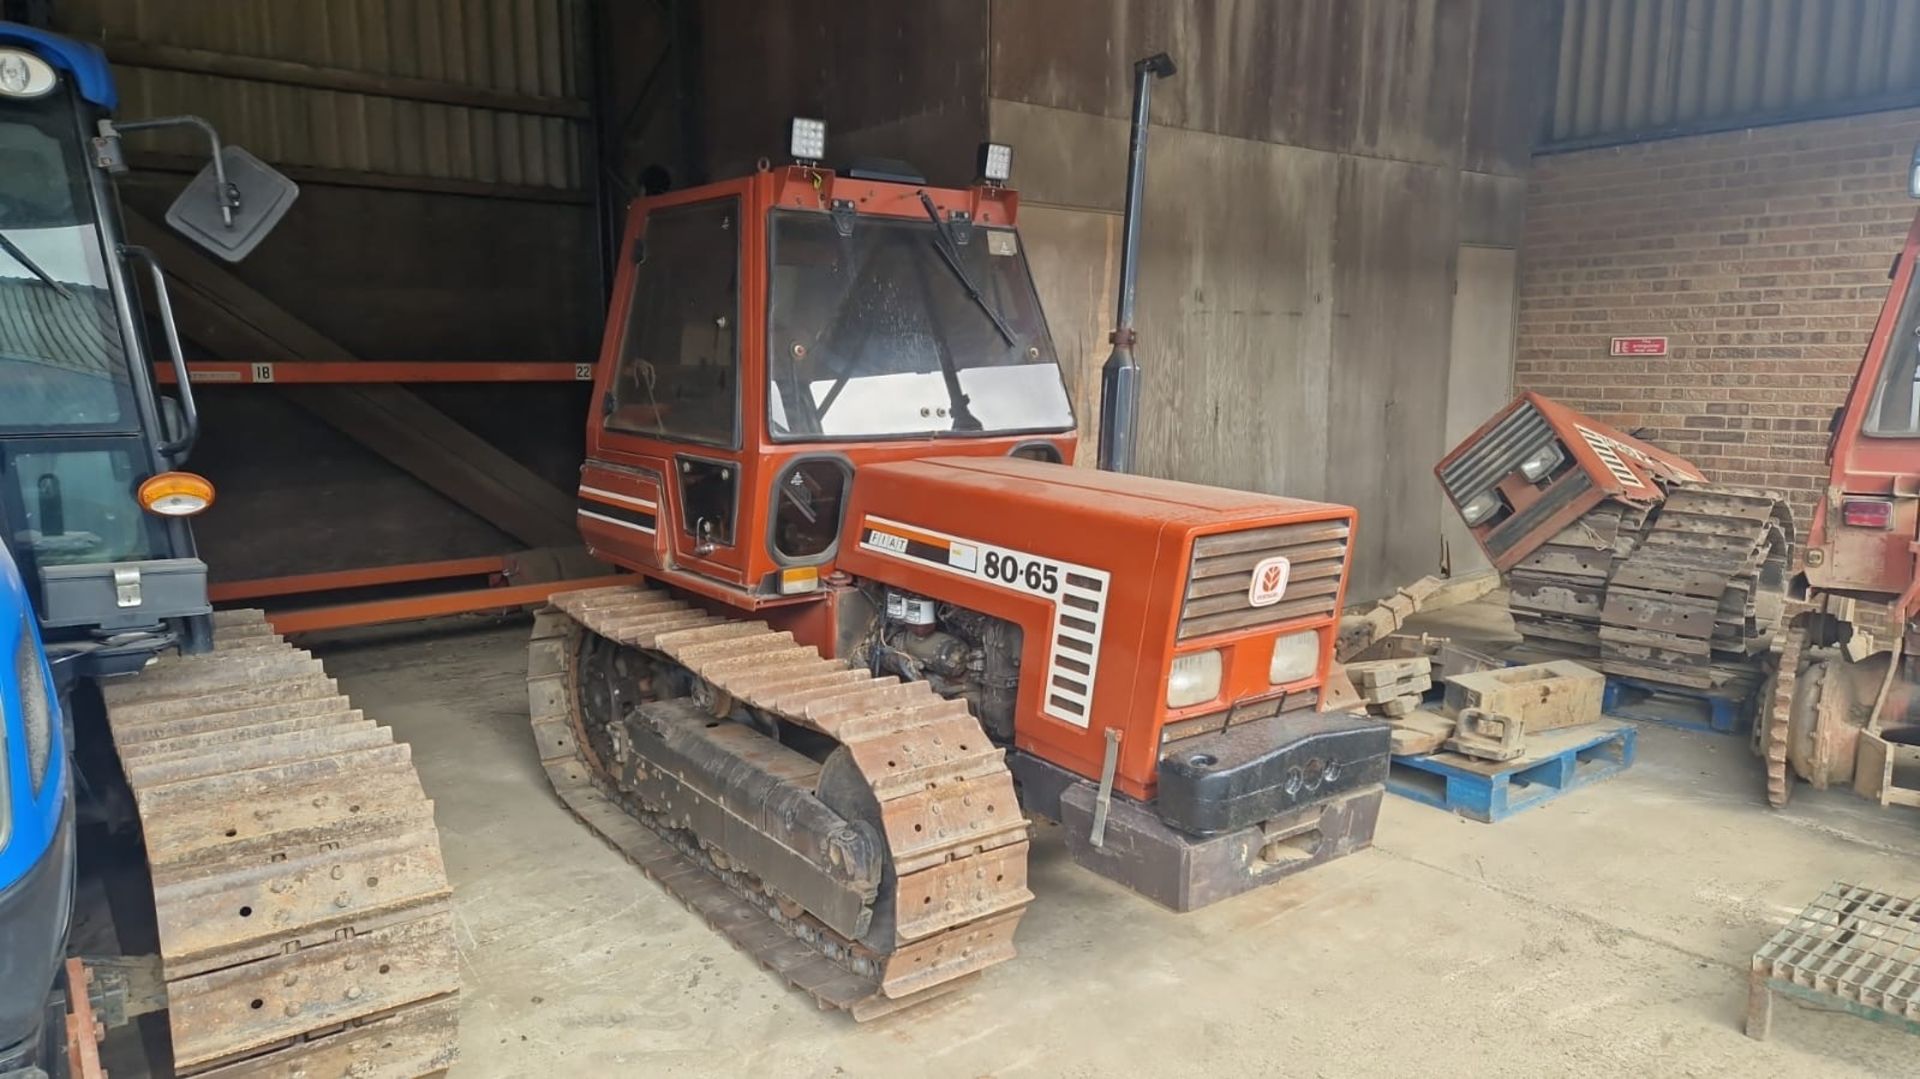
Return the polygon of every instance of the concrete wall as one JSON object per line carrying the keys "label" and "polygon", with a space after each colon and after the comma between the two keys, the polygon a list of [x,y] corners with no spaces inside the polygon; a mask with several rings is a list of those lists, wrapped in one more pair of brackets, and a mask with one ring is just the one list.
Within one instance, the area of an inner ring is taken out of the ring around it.
{"label": "concrete wall", "polygon": [[[1529,188],[1517,375],[1519,383],[1628,428],[1688,457],[1719,481],[1786,489],[1799,519],[1806,521],[1826,475],[1824,452],[1830,415],[1842,404],[1887,289],[1887,271],[1915,211],[1905,189],[1912,148],[1920,137],[1920,109],[1678,139],[1540,158]],[[1672,354],[1648,359],[1611,358],[1607,342],[1614,335],[1666,335]]]}
{"label": "concrete wall", "polygon": [[[1349,503],[1360,509],[1353,594],[1370,597],[1442,566],[1441,500],[1428,469],[1443,451],[1449,393],[1483,397],[1489,411],[1507,386],[1450,380],[1457,253],[1462,245],[1514,246],[1519,236],[1535,51],[1521,44],[1542,39],[1535,9],[1499,2],[1146,5],[1077,0],[1040,6],[1006,2],[994,6],[990,117],[993,138],[1014,144],[1030,250],[1048,286],[1052,326],[1080,393],[1082,425],[1094,436],[1099,366],[1107,352],[1131,91],[1129,60],[1166,48],[1182,71],[1156,86],[1141,259],[1140,354],[1147,369],[1139,462],[1145,472],[1179,479]],[[1510,319],[1507,295],[1466,316]]]}
{"label": "concrete wall", "polygon": [[[936,183],[966,183],[982,137],[1013,144],[1024,235],[1092,453],[1100,365],[1109,345],[1134,59],[1165,49],[1182,69],[1155,89],[1141,266],[1140,355],[1147,368],[1139,466],[1153,475],[1349,503],[1361,510],[1353,595],[1364,599],[1442,566],[1444,514],[1430,468],[1444,451],[1448,396],[1473,395],[1488,413],[1507,395],[1506,379],[1451,378],[1456,263],[1462,245],[1516,246],[1539,72],[1550,38],[1545,6],[1518,0],[1218,0],[1194,4],[1133,0],[1053,0],[1047,3],[957,1],[912,5],[911,25],[875,32],[875,13],[896,5],[800,3],[708,60],[713,164],[751,159],[725,142],[757,129],[761,154],[781,151],[785,116],[810,111],[829,120],[835,161],[858,151],[913,158]],[[1497,290],[1462,318],[1511,319],[1510,293]],[[707,4],[708,40],[739,15],[739,0]],[[788,54],[796,40],[825,51],[804,62]]]}

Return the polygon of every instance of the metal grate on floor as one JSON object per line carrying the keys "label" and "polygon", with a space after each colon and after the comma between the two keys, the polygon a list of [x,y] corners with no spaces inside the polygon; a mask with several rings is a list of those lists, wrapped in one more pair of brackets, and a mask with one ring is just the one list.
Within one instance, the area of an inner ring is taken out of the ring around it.
{"label": "metal grate on floor", "polygon": [[1823,995],[1847,1011],[1869,1010],[1882,1014],[1869,1018],[1920,1021],[1920,899],[1897,896],[1848,883],[1834,883],[1754,954],[1752,975],[1796,996]]}

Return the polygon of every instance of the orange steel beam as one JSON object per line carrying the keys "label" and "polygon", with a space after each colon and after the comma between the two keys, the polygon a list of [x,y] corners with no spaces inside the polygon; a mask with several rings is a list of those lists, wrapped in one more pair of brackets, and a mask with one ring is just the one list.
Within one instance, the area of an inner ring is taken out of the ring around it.
{"label": "orange steel beam", "polygon": [[66,965],[68,984],[68,1013],[66,1017],[66,1045],[69,1075],[74,1079],[106,1079],[107,1074],[100,1059],[99,1045],[106,1031],[93,1010],[90,994],[91,975],[80,958],[68,958]]}
{"label": "orange steel beam", "polygon": [[[478,382],[539,382],[592,381],[593,363],[515,362],[292,361],[279,362],[190,362],[189,376],[194,385],[235,385]],[[153,376],[157,384],[175,384],[177,379],[171,365],[154,365]]]}
{"label": "orange steel beam", "polygon": [[230,602],[361,587],[414,582],[504,572],[510,556],[493,555],[462,559],[422,562],[215,583],[208,585],[209,597],[215,602]]}
{"label": "orange steel beam", "polygon": [[278,633],[289,634],[357,627],[516,607],[541,602],[557,592],[642,582],[643,578],[633,574],[613,575],[360,602],[295,610],[269,611],[265,617]]}

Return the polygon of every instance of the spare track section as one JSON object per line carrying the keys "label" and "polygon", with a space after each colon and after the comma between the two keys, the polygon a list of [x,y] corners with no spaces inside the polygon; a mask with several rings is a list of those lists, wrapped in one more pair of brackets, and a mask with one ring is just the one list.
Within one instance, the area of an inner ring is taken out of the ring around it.
{"label": "spare track section", "polygon": [[[942,699],[924,684],[880,679],[832,660],[759,622],[710,613],[660,590],[636,585],[560,594],[538,615],[530,650],[529,694],[534,735],[553,787],[573,814],[742,950],[826,1007],[866,1020],[951,990],[985,968],[1012,957],[1015,927],[1032,897],[1026,886],[1028,831],[1001,750],[991,744],[963,702]],[[833,742],[824,765],[791,749],[755,726],[714,717],[729,715],[780,721]],[[695,696],[659,701],[657,686],[692,682]],[[592,659],[613,652],[611,666]]]}
{"label": "spare track section", "polygon": [[456,1060],[458,974],[447,881],[432,813],[404,743],[353,708],[315,659],[277,637],[257,610],[216,613],[214,652],[163,658],[138,675],[103,685],[109,727],[140,817],[151,875],[176,1072],[181,1075],[397,1078],[442,1073]]}
{"label": "spare track section", "polygon": [[1782,620],[1793,527],[1779,493],[1701,485],[1673,488],[1651,512],[1613,501],[1603,502],[1509,571],[1510,608],[1529,652],[1540,658],[1598,659],[1604,672],[1696,693],[1745,701],[1753,698],[1769,674],[1768,651]]}

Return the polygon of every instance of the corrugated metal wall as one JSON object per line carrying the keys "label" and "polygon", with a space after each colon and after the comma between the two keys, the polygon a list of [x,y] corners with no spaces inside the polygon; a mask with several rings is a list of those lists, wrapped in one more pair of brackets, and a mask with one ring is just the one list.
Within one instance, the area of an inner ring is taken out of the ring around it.
{"label": "corrugated metal wall", "polygon": [[1563,0],[1556,98],[1540,150],[1560,149],[1920,103],[1920,0]]}
{"label": "corrugated metal wall", "polygon": [[[592,176],[593,0],[55,0],[45,8],[52,28],[100,46],[113,64],[126,120],[189,111],[213,121],[223,138],[273,163],[301,185],[299,200],[274,233],[243,264],[219,269],[239,279],[251,297],[235,307],[214,296],[188,308],[190,251],[167,258],[190,358],[284,362],[274,337],[248,337],[256,318],[303,324],[332,351],[377,360],[440,361],[586,360],[595,355],[603,309]],[[363,438],[383,405],[351,406],[319,416],[274,390],[208,386],[198,395],[206,430],[192,463],[221,489],[223,509],[195,525],[200,549],[217,579],[237,579],[493,553],[518,544],[456,488],[432,483],[435,455]],[[419,386],[407,408],[457,423],[560,490],[577,478],[586,390],[567,384]],[[195,136],[143,131],[125,139],[131,171],[117,182],[124,207],[155,222],[208,153]]]}
{"label": "corrugated metal wall", "polygon": [[[126,117],[192,112],[215,119],[225,137],[282,166],[574,191],[584,186],[588,117],[586,0],[65,0],[54,7],[58,29],[101,45],[117,67]],[[140,150],[204,154],[188,136],[140,136]]]}

